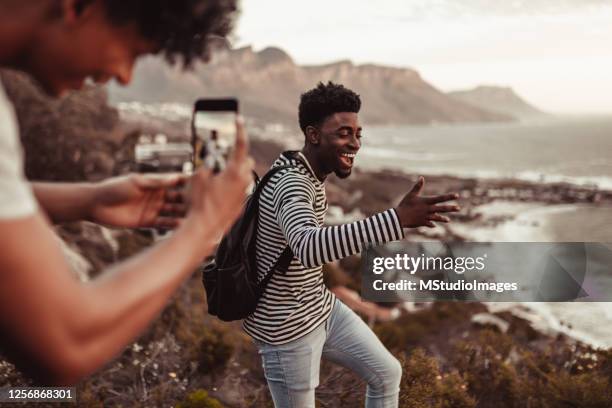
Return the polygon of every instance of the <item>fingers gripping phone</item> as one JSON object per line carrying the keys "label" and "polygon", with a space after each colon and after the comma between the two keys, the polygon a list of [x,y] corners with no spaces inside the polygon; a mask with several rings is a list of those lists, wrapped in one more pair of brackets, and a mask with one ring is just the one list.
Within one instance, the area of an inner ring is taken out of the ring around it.
{"label": "fingers gripping phone", "polygon": [[194,167],[205,166],[215,173],[222,171],[225,167],[230,154],[236,144],[236,120],[238,112],[238,100],[231,98],[226,99],[200,99],[195,102],[192,120],[192,135],[193,159]]}

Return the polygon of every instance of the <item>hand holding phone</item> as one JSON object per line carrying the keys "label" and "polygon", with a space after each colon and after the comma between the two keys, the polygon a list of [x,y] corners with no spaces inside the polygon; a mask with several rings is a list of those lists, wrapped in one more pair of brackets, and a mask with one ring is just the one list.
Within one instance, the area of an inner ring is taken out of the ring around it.
{"label": "hand holding phone", "polygon": [[215,234],[219,239],[231,226],[241,211],[246,197],[246,188],[252,181],[252,173],[255,161],[248,155],[248,141],[243,125],[242,120],[238,119],[234,124],[236,135],[236,144],[228,159],[226,168],[217,175],[213,176],[211,170],[202,166],[194,172],[188,183],[190,187],[188,197],[190,203],[187,224],[205,226],[209,232]]}

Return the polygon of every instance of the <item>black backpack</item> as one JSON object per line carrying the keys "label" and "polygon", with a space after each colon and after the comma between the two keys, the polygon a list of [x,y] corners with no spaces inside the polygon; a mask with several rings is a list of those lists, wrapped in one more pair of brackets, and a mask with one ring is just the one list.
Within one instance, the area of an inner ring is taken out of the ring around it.
{"label": "black backpack", "polygon": [[213,261],[202,268],[202,278],[207,297],[208,312],[224,321],[231,321],[245,318],[254,312],[258,302],[274,272],[278,271],[284,273],[287,269],[293,257],[291,249],[287,245],[277,261],[259,283],[256,262],[255,251],[259,210],[259,198],[264,187],[272,176],[279,171],[294,166],[286,165],[273,168],[259,181],[256,175],[256,185],[253,192],[247,199],[242,214],[222,240],[219,245]]}

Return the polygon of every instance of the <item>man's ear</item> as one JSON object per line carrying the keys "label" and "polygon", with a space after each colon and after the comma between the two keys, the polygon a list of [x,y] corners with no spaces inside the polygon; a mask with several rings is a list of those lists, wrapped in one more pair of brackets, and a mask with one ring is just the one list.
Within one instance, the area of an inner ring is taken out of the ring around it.
{"label": "man's ear", "polygon": [[320,132],[313,126],[307,126],[304,131],[306,140],[309,143],[314,145],[318,145],[320,142]]}

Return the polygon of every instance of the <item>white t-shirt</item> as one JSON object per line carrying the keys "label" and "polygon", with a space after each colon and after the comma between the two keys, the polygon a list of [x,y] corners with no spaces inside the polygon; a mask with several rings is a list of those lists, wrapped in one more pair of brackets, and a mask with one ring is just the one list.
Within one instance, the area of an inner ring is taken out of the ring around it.
{"label": "white t-shirt", "polygon": [[0,80],[0,219],[9,219],[22,218],[34,214],[37,210],[37,204],[30,185],[24,175],[23,152],[18,136],[18,128],[14,110],[4,91]]}

